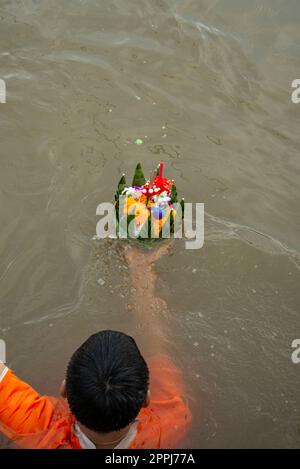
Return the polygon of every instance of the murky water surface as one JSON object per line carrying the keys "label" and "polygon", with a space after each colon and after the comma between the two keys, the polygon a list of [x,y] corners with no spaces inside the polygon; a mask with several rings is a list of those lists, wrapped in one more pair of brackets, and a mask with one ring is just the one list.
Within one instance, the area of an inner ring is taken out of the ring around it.
{"label": "murky water surface", "polygon": [[[300,75],[300,3],[296,0],[194,0],[70,1],[0,0],[0,77],[7,82],[7,104],[0,104],[0,223],[0,334],[7,343],[8,364],[42,392],[55,394],[71,352],[93,331],[109,327],[136,334],[138,328],[128,310],[128,275],[114,242],[92,243],[96,221],[95,212],[98,202],[109,201],[121,172],[131,173],[137,160],[149,171],[163,158],[170,177],[175,177],[180,193],[189,201],[205,203],[205,247],[198,251],[187,251],[179,240],[168,257],[157,262],[157,290],[170,304],[169,332],[170,352],[185,372],[194,419],[193,431],[184,444],[189,447],[300,447],[300,367],[291,363],[291,341],[300,336],[299,305],[299,179],[300,107],[291,102],[291,82]],[[140,137],[145,143],[137,147],[133,142]],[[143,336],[137,338],[143,349]]]}

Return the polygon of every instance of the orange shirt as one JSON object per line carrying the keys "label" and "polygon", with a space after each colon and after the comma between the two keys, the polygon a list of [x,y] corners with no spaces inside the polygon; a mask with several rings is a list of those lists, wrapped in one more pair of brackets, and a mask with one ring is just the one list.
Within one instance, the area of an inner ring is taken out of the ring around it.
{"label": "orange shirt", "polygon": [[[70,449],[80,449],[81,447],[78,439],[74,432],[75,419],[68,407],[67,402],[53,397],[41,396],[31,387],[17,377],[10,369],[0,383],[0,431],[22,448],[57,449],[61,448]],[[184,399],[184,385],[181,372],[167,356],[159,356],[149,360],[151,398],[149,407],[141,409],[138,418],[137,434],[130,446],[131,449],[136,448],[150,449],[161,448],[176,448],[185,435],[191,424],[191,414],[187,404]]]}

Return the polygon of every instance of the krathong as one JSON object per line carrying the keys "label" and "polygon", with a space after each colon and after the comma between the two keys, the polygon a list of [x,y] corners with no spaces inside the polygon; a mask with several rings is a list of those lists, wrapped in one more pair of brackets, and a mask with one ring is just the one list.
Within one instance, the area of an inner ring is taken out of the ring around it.
{"label": "krathong", "polygon": [[184,199],[178,204],[177,191],[174,179],[168,179],[163,176],[164,162],[162,161],[152,175],[149,180],[146,180],[140,163],[137,164],[131,186],[127,186],[125,175],[123,174],[118,184],[118,188],[115,197],[115,205],[117,222],[120,235],[120,225],[122,224],[123,234],[126,229],[126,238],[128,233],[130,237],[142,240],[153,240],[168,237],[173,234],[177,225],[176,221],[182,221],[183,217]]}

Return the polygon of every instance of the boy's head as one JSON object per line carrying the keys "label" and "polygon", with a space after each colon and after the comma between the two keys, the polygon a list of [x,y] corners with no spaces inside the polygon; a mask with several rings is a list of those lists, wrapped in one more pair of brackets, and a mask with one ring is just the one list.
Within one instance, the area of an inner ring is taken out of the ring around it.
{"label": "boy's head", "polygon": [[109,330],[99,332],[93,335],[76,350],[69,362],[66,377],[66,395],[70,409],[78,422],[94,432],[105,433],[118,431],[128,426],[136,417],[146,402],[149,382],[149,373],[147,365],[140,353],[134,339],[124,333]]}

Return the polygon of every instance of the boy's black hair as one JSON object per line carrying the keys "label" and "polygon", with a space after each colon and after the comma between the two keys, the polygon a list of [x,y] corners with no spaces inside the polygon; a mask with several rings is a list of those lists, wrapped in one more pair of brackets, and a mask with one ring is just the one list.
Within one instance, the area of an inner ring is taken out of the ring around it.
{"label": "boy's black hair", "polygon": [[106,330],[93,335],[77,349],[71,358],[67,368],[66,381],[66,390],[68,403],[71,411],[77,420],[91,430],[103,433],[120,430],[128,425],[135,419],[146,400],[149,381],[149,373],[147,365],[140,352],[133,338],[121,332]]}

